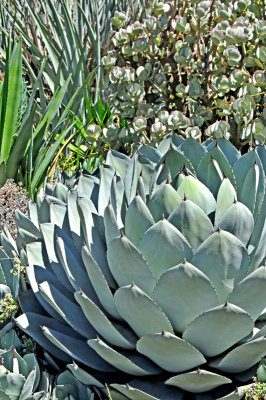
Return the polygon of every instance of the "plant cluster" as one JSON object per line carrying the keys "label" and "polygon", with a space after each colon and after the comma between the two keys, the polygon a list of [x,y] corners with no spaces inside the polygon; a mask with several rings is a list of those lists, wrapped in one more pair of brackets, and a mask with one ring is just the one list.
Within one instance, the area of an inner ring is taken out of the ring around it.
{"label": "plant cluster", "polygon": [[[105,75],[105,79],[103,95],[107,102],[112,105],[116,116],[116,121],[111,121],[101,132],[101,139],[115,149],[122,149],[128,153],[140,143],[146,143],[156,146],[157,142],[167,134],[174,131],[186,137],[200,138],[215,137],[229,137],[238,149],[248,144],[265,143],[266,131],[265,97],[266,81],[265,69],[266,61],[266,33],[265,10],[260,3],[248,0],[234,1],[207,0],[199,1],[157,1],[150,1],[145,18],[129,23],[127,13],[116,12],[112,22],[116,29],[111,37],[113,46],[102,59]],[[96,140],[100,134],[99,129],[95,128]]]}
{"label": "plant cluster", "polygon": [[194,138],[185,139],[176,135],[167,135],[156,150],[144,144],[132,158],[114,151],[109,153],[106,164],[101,167],[98,177],[83,173],[68,187],[58,180],[54,187],[47,183],[31,208],[29,218],[21,214],[17,217],[19,250],[31,288],[19,297],[23,313],[15,322],[53,357],[67,363],[73,359],[89,368],[92,382],[96,379],[100,393],[106,394],[104,383],[108,382],[112,399],[129,398],[182,399],[185,393],[196,400],[199,393],[209,392],[210,399],[227,399],[233,397],[242,375],[250,380],[261,358],[266,355],[265,322],[265,301],[266,279],[265,254],[265,148],[260,146],[242,156],[226,138],[205,141],[201,146]]}

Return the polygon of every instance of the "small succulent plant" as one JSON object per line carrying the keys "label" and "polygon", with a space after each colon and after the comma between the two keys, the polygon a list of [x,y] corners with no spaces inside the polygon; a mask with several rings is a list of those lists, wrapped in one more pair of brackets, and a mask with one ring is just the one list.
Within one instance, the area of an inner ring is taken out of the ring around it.
{"label": "small succulent plant", "polygon": [[106,101],[112,104],[114,111],[120,118],[121,123],[114,126],[111,122],[99,136],[98,142],[109,143],[114,150],[122,149],[129,154],[141,143],[147,143],[153,146],[167,133],[176,132],[186,137],[203,138],[211,137],[215,138],[222,137],[230,138],[237,148],[265,142],[266,134],[265,92],[266,86],[266,32],[265,13],[258,2],[243,0],[234,2],[227,0],[179,1],[161,1],[155,0],[150,2],[145,18],[140,21],[129,21],[129,16],[117,11],[113,19],[114,29],[112,40],[113,47],[103,58],[103,66],[105,73],[103,95]]}
{"label": "small succulent plant", "polygon": [[[265,295],[266,288],[265,227],[265,146],[258,146],[243,156],[226,138],[209,139],[201,145],[193,138],[185,139],[175,134],[166,136],[156,149],[146,145],[141,146],[132,158],[115,151],[109,152],[106,163],[95,176],[83,173],[68,186],[58,180],[54,187],[48,183],[39,194],[36,204],[31,204],[29,218],[18,212],[17,219],[18,224],[17,247],[30,284],[30,289],[19,295],[23,314],[16,319],[17,325],[29,335],[52,356],[66,363],[81,363],[88,368],[86,377],[105,395],[103,383],[108,383],[113,400],[123,399],[154,400],[182,399],[184,395],[197,400],[206,392],[209,400],[239,399],[244,396],[243,384],[249,383],[258,368],[261,358],[266,356],[266,328]],[[178,114],[173,114],[173,125]]]}

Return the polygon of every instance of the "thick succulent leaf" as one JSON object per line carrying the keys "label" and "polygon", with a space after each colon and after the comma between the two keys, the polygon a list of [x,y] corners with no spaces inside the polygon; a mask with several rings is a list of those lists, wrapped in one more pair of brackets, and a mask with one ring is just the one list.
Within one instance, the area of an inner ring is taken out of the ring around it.
{"label": "thick succulent leaf", "polygon": [[104,215],[105,236],[107,245],[114,239],[118,237],[120,237],[121,234],[118,226],[117,221],[113,207],[110,202],[105,209],[104,214]]}
{"label": "thick succulent leaf", "polygon": [[235,285],[241,281],[247,275],[249,260],[247,251],[240,240],[230,233],[225,231],[220,230],[214,233],[202,243],[192,258],[191,263],[200,269],[204,273],[205,273],[214,285],[217,292],[219,304],[224,303],[228,296],[232,291]]}
{"label": "thick succulent leaf", "polygon": [[161,153],[164,154],[168,151],[168,149],[172,147],[177,149],[185,140],[182,136],[178,135],[174,133],[175,134],[169,134],[165,136],[158,146],[157,150]]}
{"label": "thick succulent leaf", "polygon": [[125,222],[125,233],[129,240],[137,247],[138,247],[140,241],[145,232],[155,223],[153,218],[148,208],[143,200],[138,194],[132,201],[129,206],[126,213]]}
{"label": "thick succulent leaf", "polygon": [[177,191],[178,195],[183,199],[184,197],[189,200],[190,200],[200,207],[207,215],[214,211],[216,207],[216,202],[214,197],[207,186],[206,186],[201,182],[192,176],[185,176],[183,179],[182,174],[177,181],[179,185]]}
{"label": "thick succulent leaf", "polygon": [[236,177],[238,196],[238,200],[244,204],[250,209],[253,214],[255,219],[260,211],[261,206],[263,201],[265,185],[264,180],[265,178],[263,168],[260,159],[256,153],[256,151],[250,151],[242,156],[236,163],[234,166],[234,172]]}
{"label": "thick succulent leaf", "polygon": [[34,267],[31,266],[26,268],[27,277],[29,282],[31,286],[31,288],[35,296],[39,303],[48,314],[57,320],[61,322],[64,322],[63,318],[58,313],[41,294],[39,288],[39,284],[36,279],[35,271]]}
{"label": "thick succulent leaf", "polygon": [[138,181],[140,175],[142,176],[145,188],[145,191],[149,192],[148,191],[150,184],[151,178],[153,174],[154,170],[154,163],[144,156],[136,152],[132,159],[129,167],[127,173],[125,180],[125,193],[128,204],[132,201],[136,194]]}
{"label": "thick succulent leaf", "polygon": [[19,400],[27,400],[32,393],[33,393],[33,389],[34,383],[36,376],[36,369],[34,368],[30,373],[27,378],[24,384],[20,395]]}
{"label": "thick succulent leaf", "polygon": [[219,224],[219,221],[221,217],[228,208],[237,200],[237,196],[235,188],[227,177],[224,177],[224,178],[220,186],[217,197],[217,201],[215,215],[215,225]]}
{"label": "thick succulent leaf", "polygon": [[31,371],[35,368],[35,378],[32,391],[35,392],[40,382],[40,368],[37,360],[35,356],[35,354],[31,353],[27,353],[29,354],[25,354],[23,358],[27,365],[28,373],[27,375],[29,375]]}
{"label": "thick succulent leaf", "polygon": [[17,298],[19,286],[19,277],[11,273],[11,271],[14,267],[12,259],[9,259],[8,255],[3,251],[0,248],[0,283],[2,284],[6,284],[9,288],[13,297]]}
{"label": "thick succulent leaf", "polygon": [[[247,312],[232,304],[226,303],[225,305],[219,306],[204,312],[191,322],[184,332],[183,339],[190,343],[202,352],[204,356],[213,357],[228,349],[236,343],[252,332],[254,326],[254,322]],[[219,333],[219,340],[217,340],[217,336]]]}
{"label": "thick succulent leaf", "polygon": [[251,388],[253,385],[252,383],[251,385],[247,385],[236,388],[236,390],[235,390],[229,394],[225,396],[221,397],[220,397],[216,400],[239,400],[244,399],[244,397],[246,393],[247,389]]}
{"label": "thick succulent leaf", "polygon": [[104,215],[105,208],[106,208],[110,200],[111,192],[111,187],[113,178],[115,174],[115,170],[111,167],[107,165],[102,165],[100,171],[101,176],[100,181],[99,193],[98,202],[98,211],[99,215]]}
{"label": "thick succulent leaf", "polygon": [[194,251],[199,247],[202,242],[210,236],[213,232],[213,226],[210,220],[200,207],[199,208],[196,204],[189,200],[181,202],[176,209],[172,212],[168,218],[168,221],[178,229],[184,236],[187,240]]}
{"label": "thick succulent leaf", "polygon": [[63,351],[73,359],[79,361],[84,364],[92,368],[105,372],[111,372],[115,369],[107,363],[93,351],[90,348],[85,341],[72,337],[55,329],[52,329],[45,326],[42,326],[43,335],[56,346]]}
{"label": "thick succulent leaf", "polygon": [[198,393],[206,392],[216,388],[222,385],[227,384],[232,382],[231,380],[223,376],[207,371],[198,369],[198,370],[182,374],[172,377],[165,382],[167,384],[176,386],[180,388],[189,392]]}
{"label": "thick succulent leaf", "polygon": [[190,260],[192,257],[192,250],[189,244],[183,235],[169,222],[165,218],[151,227],[144,235],[139,245],[139,249],[144,258],[147,262],[153,274],[157,280],[166,270],[178,264],[185,259]]}
{"label": "thick succulent leaf", "polygon": [[39,314],[28,312],[28,313],[20,315],[16,320],[18,327],[31,336],[34,340],[51,354],[52,354],[57,358],[65,362],[71,362],[71,358],[64,352],[59,349],[55,346],[44,336],[40,327],[42,323],[43,324],[57,329],[61,329],[62,332],[67,332],[72,334],[73,330],[65,325],[61,324],[57,321],[53,319]]}
{"label": "thick succulent leaf", "polygon": [[59,227],[64,229],[68,229],[67,209],[66,205],[56,204],[57,203],[52,203],[50,206],[50,215],[51,223],[58,225]]}
{"label": "thick succulent leaf", "polygon": [[96,295],[93,287],[90,281],[81,257],[78,253],[74,253],[68,246],[66,242],[59,236],[56,241],[57,247],[57,253],[61,263],[63,266],[66,274],[71,284],[76,291],[80,289],[93,299],[93,301],[98,302],[98,299]]}
{"label": "thick succulent leaf", "polygon": [[6,394],[5,391],[4,391],[0,389],[0,398],[3,400],[14,400]]}
{"label": "thick succulent leaf", "polygon": [[100,302],[103,307],[110,315],[116,319],[120,319],[121,318],[116,309],[114,301],[113,295],[107,282],[101,270],[96,262],[93,258],[91,254],[86,245],[84,245],[82,251],[82,258],[87,271],[88,275],[96,293]]}
{"label": "thick succulent leaf", "polygon": [[33,223],[31,219],[29,218],[19,210],[16,210],[15,213],[15,220],[18,227],[27,231],[33,235],[37,238],[41,238],[42,236],[37,226]]}
{"label": "thick succulent leaf", "polygon": [[99,192],[99,180],[97,177],[90,175],[86,175],[84,171],[80,173],[80,175],[78,181],[77,189],[79,194],[85,195],[90,199],[91,199],[95,206],[97,201]]}
{"label": "thick succulent leaf", "polygon": [[75,363],[71,364],[68,364],[67,367],[78,381],[85,385],[89,386],[93,386],[100,389],[105,388],[105,386],[95,378],[87,372],[85,371],[81,368]]}
{"label": "thick succulent leaf", "polygon": [[106,163],[108,164],[116,170],[123,179],[125,179],[127,172],[127,170],[131,162],[131,159],[127,156],[126,155],[113,150],[108,152]]}
{"label": "thick succulent leaf", "polygon": [[31,243],[26,246],[27,264],[30,265],[36,265],[40,266],[45,267],[44,257],[43,256],[43,250],[44,244],[41,242],[34,242],[32,243]]}
{"label": "thick succulent leaf", "polygon": [[264,310],[266,301],[266,266],[262,266],[254,271],[244,279],[235,287],[233,291],[229,297],[229,302],[234,304],[240,307],[249,313],[254,320],[256,320]]}
{"label": "thick succulent leaf", "polygon": [[[254,247],[250,255],[250,271],[252,271],[264,263],[265,263],[266,247],[266,224],[265,219],[263,214],[260,214],[256,223],[254,231],[256,231],[256,235],[260,230],[260,235],[257,241],[255,241],[255,237],[251,237],[250,244],[250,248]],[[266,197],[265,195],[265,200],[264,205],[266,205]],[[259,227],[257,226],[260,225]]]}
{"label": "thick succulent leaf", "polygon": [[181,198],[170,184],[165,184],[155,192],[151,197],[148,204],[148,207],[153,217],[155,222],[157,222],[161,219],[163,215],[167,218],[175,209],[181,201]]}
{"label": "thick succulent leaf", "polygon": [[96,333],[92,326],[84,316],[82,311],[74,301],[70,301],[63,293],[58,290],[49,282],[44,282],[39,285],[39,290],[42,296],[58,313],[70,326],[80,334],[86,338],[94,337]]}
{"label": "thick succulent leaf", "polygon": [[183,332],[189,323],[201,313],[217,305],[217,297],[214,289],[208,278],[198,269],[189,263],[186,262],[170,269],[163,274],[156,285],[152,297],[160,307],[164,310],[171,322],[174,328],[178,332]]}
{"label": "thick succulent leaf", "polygon": [[197,171],[197,176],[210,190],[214,195],[216,197],[224,175],[229,178],[231,182],[234,186],[236,185],[235,181],[235,177],[231,167],[229,163],[224,155],[220,149],[216,146],[206,154],[201,160],[198,166]]}
{"label": "thick succulent leaf", "polygon": [[160,161],[162,155],[161,154],[158,150],[148,145],[144,144],[145,145],[141,145],[138,149],[138,152],[152,162],[156,164]]}
{"label": "thick succulent leaf", "polygon": [[198,141],[192,138],[187,138],[178,148],[178,149],[192,164],[195,169],[196,169],[202,157],[205,155],[206,151],[201,145]]}
{"label": "thick succulent leaf", "polygon": [[236,148],[230,141],[223,137],[220,138],[215,140],[214,144],[215,146],[215,142],[217,143],[218,147],[222,152],[225,156],[232,168],[236,162],[240,157],[241,155],[239,151]]}
{"label": "thick succulent leaf", "polygon": [[[137,338],[133,335],[131,331],[121,326],[118,329],[118,324],[115,326],[99,308],[82,292],[75,292],[75,298],[81,307],[85,316],[99,334],[112,345],[120,347],[126,349],[135,349],[136,343]],[[89,335],[87,337],[91,339],[92,335]]]}
{"label": "thick succulent leaf", "polygon": [[237,347],[223,357],[222,357],[217,360],[210,363],[210,366],[213,366],[215,368],[228,373],[239,373],[245,371],[250,368],[254,365],[258,363],[266,354],[266,340],[265,336],[259,338],[249,342],[243,344]]}
{"label": "thick succulent leaf", "polygon": [[25,379],[23,375],[16,374],[11,372],[7,374],[0,374],[0,387],[12,400],[17,399],[18,399],[21,391],[25,382]]}
{"label": "thick succulent leaf", "polygon": [[81,224],[77,203],[77,194],[76,190],[73,189],[68,192],[68,200],[67,204],[68,218],[69,225],[72,235],[73,241],[77,249],[81,249],[85,238],[83,236],[81,229]]}
{"label": "thick succulent leaf", "polygon": [[142,289],[149,295],[152,291],[155,284],[155,280],[149,267],[145,260],[143,258],[141,254],[133,244],[128,240],[126,236],[122,236],[119,238],[115,239],[109,244],[107,252],[107,256],[109,264],[110,269],[113,275],[119,286],[119,287],[128,285],[133,281]]}
{"label": "thick succulent leaf", "polygon": [[148,382],[141,380],[137,380],[130,381],[128,385],[113,384],[110,386],[114,388],[118,391],[124,394],[128,398],[132,400],[174,400],[172,399],[179,400],[183,400],[183,392],[179,391],[180,390],[174,388],[170,388],[166,386],[162,383]]}
{"label": "thick succulent leaf", "polygon": [[149,358],[166,371],[175,372],[182,372],[193,368],[206,362],[206,361],[202,354],[194,347],[185,341],[176,336],[171,333],[162,331],[162,333],[150,334],[142,337],[137,343],[137,351]]}
{"label": "thick succulent leaf", "polygon": [[180,152],[172,148],[170,148],[167,152],[161,159],[160,164],[159,162],[158,167],[159,165],[164,163],[168,168],[170,172],[170,176],[173,181],[174,178],[179,172],[183,167],[185,167],[193,173],[194,173],[194,169],[192,164],[189,159]]}
{"label": "thick succulent leaf", "polygon": [[89,346],[104,360],[118,369],[126,373],[137,376],[142,376],[149,375],[158,374],[161,370],[154,365],[148,360],[140,356],[129,354],[124,355],[118,352],[109,346],[98,338],[99,339],[94,339],[88,340]]}
{"label": "thick succulent leaf", "polygon": [[166,315],[153,301],[150,297],[134,284],[123,287],[117,290],[114,296],[116,307],[121,316],[131,327],[136,334],[140,337],[150,333],[157,333],[163,330],[173,333],[173,328]]}
{"label": "thick succulent leaf", "polygon": [[[73,286],[69,280],[68,276],[66,271],[61,263],[58,259],[58,255],[56,249],[56,243],[57,229],[55,225],[49,223],[41,225],[41,230],[43,234],[46,249],[42,250],[45,258],[45,250],[50,262],[51,269],[56,276],[59,280],[69,291],[73,291]],[[49,264],[45,260],[44,264],[46,268],[49,268]]]}
{"label": "thick succulent leaf", "polygon": [[218,222],[218,224],[221,229],[231,233],[236,237],[245,245],[246,247],[248,243],[253,231],[254,227],[254,221],[253,216],[249,209],[243,204],[239,202],[235,202],[227,209]]}

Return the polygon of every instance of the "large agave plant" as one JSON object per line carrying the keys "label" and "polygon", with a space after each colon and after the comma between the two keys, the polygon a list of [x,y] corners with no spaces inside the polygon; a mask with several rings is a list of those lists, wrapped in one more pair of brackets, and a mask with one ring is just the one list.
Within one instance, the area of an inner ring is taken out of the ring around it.
{"label": "large agave plant", "polygon": [[260,359],[266,355],[266,331],[265,202],[265,148],[261,146],[243,156],[225,139],[209,140],[201,145],[191,138],[185,140],[176,135],[168,135],[156,150],[147,146],[141,146],[132,159],[117,152],[110,152],[106,164],[100,170],[99,177],[81,174],[71,187],[58,182],[53,188],[49,183],[39,195],[36,204],[30,203],[30,219],[18,212],[17,221],[19,228],[17,244],[22,264],[26,265],[31,290],[23,292],[20,299],[23,315],[16,319],[18,326],[28,333],[53,356],[66,362],[74,360],[88,367],[92,377],[110,385],[112,400],[121,399],[240,399],[245,392],[234,388],[247,383],[256,372]]}

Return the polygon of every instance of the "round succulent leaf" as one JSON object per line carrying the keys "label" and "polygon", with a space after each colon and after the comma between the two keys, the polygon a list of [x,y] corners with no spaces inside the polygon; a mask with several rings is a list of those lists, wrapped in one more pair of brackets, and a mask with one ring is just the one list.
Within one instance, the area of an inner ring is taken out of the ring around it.
{"label": "round succulent leaf", "polygon": [[233,291],[230,295],[228,301],[240,307],[249,313],[256,322],[257,319],[263,311],[266,305],[266,266],[261,266],[245,278],[235,287]]}
{"label": "round succulent leaf", "polygon": [[[132,332],[125,328],[124,329],[121,325],[118,329],[118,324],[114,325],[100,309],[82,292],[75,292],[75,298],[81,307],[82,310],[87,319],[95,329],[101,336],[111,344],[125,349],[135,349],[137,339]],[[86,336],[90,338],[93,336],[91,335]]]}
{"label": "round succulent leaf", "polygon": [[[183,339],[187,341],[197,348],[204,356],[213,357],[220,354],[251,333],[254,327],[254,322],[247,312],[241,308],[229,303],[224,304],[204,312],[191,322],[183,333]],[[217,339],[217,335],[219,335],[219,339]]]}
{"label": "round succulent leaf", "polygon": [[177,192],[181,199],[185,197],[193,202],[201,208],[207,215],[216,210],[216,203],[215,199],[213,195],[210,191],[207,186],[206,186],[200,181],[192,176],[186,176],[180,180],[181,176],[178,179],[179,187],[178,185]]}
{"label": "round succulent leaf", "polygon": [[125,222],[125,234],[134,245],[138,247],[140,241],[145,232],[155,223],[151,214],[148,208],[143,200],[138,194],[132,201],[129,206],[126,213]]}
{"label": "round succulent leaf", "polygon": [[181,201],[181,198],[170,184],[166,183],[161,186],[151,197],[148,203],[148,207],[153,217],[155,222],[157,222],[161,219],[163,214],[167,218],[175,209]]}
{"label": "round succulent leaf", "polygon": [[197,167],[202,157],[205,155],[206,151],[201,145],[198,141],[191,137],[189,138],[188,138],[183,142],[181,144],[178,148],[178,149],[192,164],[195,170],[196,170]]}
{"label": "round succulent leaf", "polygon": [[101,358],[114,367],[122,371],[131,375],[140,376],[150,375],[157,374],[161,372],[160,368],[157,367],[147,359],[143,357],[128,353],[123,354],[118,352],[101,340],[100,338],[88,340],[88,344]]}
{"label": "round succulent leaf", "polygon": [[189,244],[183,235],[169,222],[165,218],[154,225],[144,234],[139,246],[139,250],[148,264],[155,278],[158,280],[162,273],[168,269],[178,264],[185,259],[190,260],[192,257],[192,250]]}
{"label": "round succulent leaf", "polygon": [[121,237],[113,240],[109,245],[107,251],[107,257],[110,269],[112,274],[120,287],[128,285],[133,281],[148,294],[151,293],[155,285],[155,280],[150,268],[137,248],[130,242],[126,236],[121,236]]}
{"label": "round succulent leaf", "polygon": [[107,282],[101,270],[96,262],[93,258],[89,250],[85,244],[82,249],[82,258],[89,277],[92,284],[100,302],[103,307],[112,317],[116,319],[120,319],[120,316],[117,311],[115,306],[114,301],[113,295]]}
{"label": "round succulent leaf", "polygon": [[68,355],[70,358],[80,362],[94,369],[105,372],[112,372],[115,370],[111,365],[106,362],[93,351],[87,345],[86,341],[75,338],[66,334],[50,328],[43,326],[41,326],[42,331],[44,336],[53,344]]}
{"label": "round succulent leaf", "polygon": [[156,302],[164,311],[170,320],[176,332],[183,332],[191,321],[192,321],[203,312],[213,307],[217,306],[217,296],[213,287],[209,279],[198,269],[188,262],[185,262],[168,270],[161,276],[154,289],[152,297]]}
{"label": "round succulent leaf", "polygon": [[240,240],[230,233],[222,230],[220,230],[214,233],[201,244],[191,260],[191,263],[201,270],[212,282],[217,292],[219,305],[220,304],[224,303],[236,284],[238,283],[247,275],[249,263],[249,259],[247,251]]}
{"label": "round succulent leaf", "polygon": [[219,189],[217,197],[217,201],[215,215],[215,225],[219,224],[219,221],[221,217],[228,208],[237,200],[237,196],[235,188],[227,177],[224,177]]}
{"label": "round succulent leaf", "polygon": [[150,333],[157,333],[163,330],[174,333],[171,323],[166,315],[149,296],[133,283],[131,285],[123,287],[117,290],[114,296],[116,307],[121,316],[131,327],[136,334],[140,337]]}
{"label": "round succulent leaf", "polygon": [[167,384],[176,386],[186,391],[194,393],[200,393],[207,392],[218,387],[222,385],[227,384],[232,382],[231,380],[223,376],[207,371],[199,369],[196,371],[189,372],[172,377],[165,382]]}
{"label": "round succulent leaf", "polygon": [[210,366],[222,371],[229,373],[240,373],[245,371],[250,368],[254,365],[258,363],[266,354],[266,340],[265,336],[253,340],[238,346],[228,353],[223,357],[221,357],[216,360],[209,363]]}
{"label": "round succulent leaf", "polygon": [[164,370],[171,372],[182,372],[198,366],[206,362],[205,358],[203,356],[197,349],[187,342],[169,332],[162,331],[162,333],[150,334],[142,337],[137,343],[136,349],[137,347],[138,352],[146,356],[158,365]]}
{"label": "round succulent leaf", "polygon": [[201,243],[210,236],[213,232],[213,226],[208,216],[204,213],[202,209],[193,202],[189,200],[183,200],[177,207],[170,215],[167,220],[178,229],[184,236],[187,240],[194,251],[197,250]]}
{"label": "round succulent leaf", "polygon": [[175,388],[171,388],[166,386],[160,382],[153,382],[142,380],[135,379],[137,380],[130,381],[128,385],[111,384],[111,387],[115,388],[118,391],[126,395],[128,399],[135,400],[158,400],[162,399],[167,400],[183,400],[183,392]]}
{"label": "round succulent leaf", "polygon": [[219,218],[218,224],[221,229],[231,233],[236,237],[242,242],[246,247],[253,232],[254,226],[254,221],[253,216],[249,209],[243,204],[239,202],[234,202],[224,213],[220,219]]}

